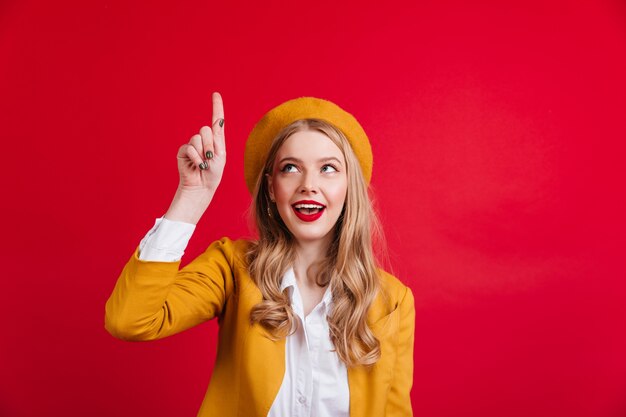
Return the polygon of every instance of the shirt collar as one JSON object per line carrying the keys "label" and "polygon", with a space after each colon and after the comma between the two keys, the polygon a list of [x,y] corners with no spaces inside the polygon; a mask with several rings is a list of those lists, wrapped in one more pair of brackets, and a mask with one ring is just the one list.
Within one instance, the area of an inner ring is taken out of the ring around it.
{"label": "shirt collar", "polygon": [[[281,294],[285,288],[293,287],[297,285],[296,280],[295,273],[292,266],[290,267],[283,276],[280,287]],[[330,306],[332,303],[332,292],[329,285],[328,285],[325,292],[321,302],[323,302],[326,306]],[[290,297],[293,297],[293,288],[290,292]]]}
{"label": "shirt collar", "polygon": [[296,285],[296,281],[295,274],[293,268],[290,267],[285,273],[283,276],[280,288],[280,292],[283,292],[285,288],[291,287]]}

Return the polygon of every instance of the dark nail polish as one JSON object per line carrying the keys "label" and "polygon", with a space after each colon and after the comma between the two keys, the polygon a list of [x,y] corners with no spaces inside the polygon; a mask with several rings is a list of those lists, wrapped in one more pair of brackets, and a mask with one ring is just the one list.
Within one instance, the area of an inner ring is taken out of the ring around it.
{"label": "dark nail polish", "polygon": [[207,159],[212,159],[213,157],[213,152],[211,151],[207,151],[206,154]]}
{"label": "dark nail polish", "polygon": [[203,161],[203,162],[199,164],[199,168],[202,170],[204,170],[208,168],[208,163],[205,161]]}
{"label": "dark nail polish", "polygon": [[224,123],[224,119],[220,119],[219,122],[219,126],[222,127],[223,127]]}

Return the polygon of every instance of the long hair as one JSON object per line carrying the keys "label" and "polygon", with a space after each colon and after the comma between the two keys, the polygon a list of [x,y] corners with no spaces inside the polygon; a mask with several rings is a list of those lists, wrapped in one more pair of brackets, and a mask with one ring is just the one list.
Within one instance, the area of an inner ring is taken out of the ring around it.
{"label": "long hair", "polygon": [[303,119],[286,126],[273,141],[264,167],[257,180],[253,198],[253,211],[259,239],[251,244],[247,256],[250,274],[262,293],[263,300],[251,310],[251,322],[263,325],[276,340],[293,333],[297,322],[289,301],[288,290],[280,292],[280,286],[283,275],[294,263],[296,241],[281,218],[275,204],[270,201],[267,174],[272,174],[277,152],[286,139],[298,131],[312,130],[321,132],[336,144],[343,153],[346,163],[348,185],[346,198],[342,212],[333,230],[334,236],[324,258],[318,261],[319,272],[315,282],[320,286],[330,285],[333,301],[333,307],[328,319],[331,340],[339,357],[347,366],[372,365],[381,357],[380,344],[366,322],[368,310],[376,296],[382,289],[373,249],[373,238],[382,237],[382,231],[368,194],[368,190],[358,161],[348,141],[342,132],[327,122],[317,119]]}

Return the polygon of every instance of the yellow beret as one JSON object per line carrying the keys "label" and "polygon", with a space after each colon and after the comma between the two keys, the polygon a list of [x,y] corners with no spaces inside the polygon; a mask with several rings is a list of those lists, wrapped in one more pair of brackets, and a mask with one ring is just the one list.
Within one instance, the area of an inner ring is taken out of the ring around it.
{"label": "yellow beret", "polygon": [[245,180],[250,193],[253,193],[257,178],[263,168],[269,150],[274,139],[283,128],[297,120],[314,118],[324,120],[340,130],[347,138],[360,164],[366,183],[370,183],[373,161],[373,157],[370,144],[367,135],[356,119],[349,113],[330,101],[311,97],[303,97],[287,101],[270,110],[263,117],[255,126],[251,132],[246,143],[244,157]]}

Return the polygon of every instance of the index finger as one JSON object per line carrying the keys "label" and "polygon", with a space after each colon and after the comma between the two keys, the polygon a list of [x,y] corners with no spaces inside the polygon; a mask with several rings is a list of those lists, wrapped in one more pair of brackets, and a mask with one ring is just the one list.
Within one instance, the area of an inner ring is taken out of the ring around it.
{"label": "index finger", "polygon": [[213,127],[218,119],[224,119],[224,113],[222,97],[217,91],[212,94],[212,107],[213,111],[212,120],[212,125]]}

